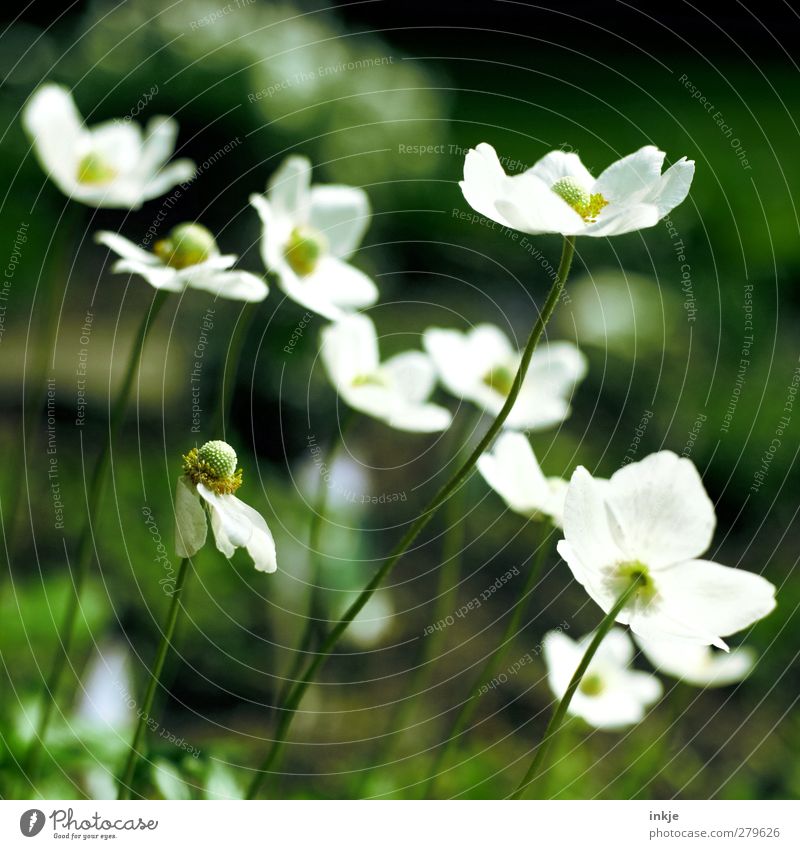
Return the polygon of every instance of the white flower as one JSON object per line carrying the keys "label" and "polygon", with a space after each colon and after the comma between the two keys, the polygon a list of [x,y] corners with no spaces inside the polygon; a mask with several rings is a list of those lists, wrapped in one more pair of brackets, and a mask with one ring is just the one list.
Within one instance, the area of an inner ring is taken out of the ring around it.
{"label": "white flower", "polygon": [[374,304],[378,297],[377,287],[368,276],[346,262],[359,246],[369,222],[370,208],[366,193],[361,189],[340,185],[310,185],[311,163],[305,157],[289,156],[269,182],[266,196],[252,194],[249,200],[259,213],[263,227],[261,254],[266,267],[277,275],[280,287],[289,298],[330,320],[336,320],[349,312]]}
{"label": "white flower", "polygon": [[121,257],[112,267],[113,272],[137,274],[145,278],[154,288],[174,292],[181,292],[188,288],[208,291],[219,297],[250,302],[262,301],[268,295],[268,287],[262,279],[248,272],[230,269],[238,258],[234,255],[221,255],[211,234],[199,224],[184,224],[176,226],[165,239],[157,241],[151,254],[118,234],[102,231],[94,235],[96,241],[107,246]]}
{"label": "white flower", "polygon": [[727,653],[716,651],[710,647],[676,640],[646,640],[639,637],[637,641],[644,654],[657,670],[694,685],[704,687],[724,686],[743,680],[750,672],[755,662],[755,652],[748,647],[738,647]]}
{"label": "white flower", "polygon": [[276,550],[272,535],[263,517],[257,512],[232,494],[241,482],[241,472],[236,472],[236,454],[230,446],[220,440],[205,443],[200,449],[193,449],[184,459],[185,475],[178,479],[175,504],[176,526],[176,552],[180,558],[192,557],[206,542],[208,513],[217,549],[227,557],[232,557],[236,548],[245,548],[252,559],[257,570],[270,573],[277,570]]}
{"label": "white flower", "polygon": [[91,128],[86,127],[68,90],[56,84],[46,84],[37,90],[26,105],[23,114],[23,124],[33,143],[35,152],[43,168],[63,193],[90,206],[136,209],[144,202],[161,195],[179,183],[189,180],[196,173],[193,161],[184,159],[165,165],[174,150],[177,128],[176,121],[164,116],[153,117],[148,123],[144,136],[137,122],[116,120],[106,122]]}
{"label": "white flower", "polygon": [[322,330],[321,358],[331,381],[342,398],[349,406],[401,430],[423,432],[442,431],[451,423],[451,414],[444,408],[427,402],[436,384],[435,370],[429,358],[423,352],[411,351],[399,354],[382,363],[379,359],[377,334],[373,322],[365,315],[357,314],[348,316]]}
{"label": "white flower", "polygon": [[564,538],[557,548],[577,579],[604,611],[608,612],[632,578],[638,576],[642,584],[617,618],[644,639],[676,639],[728,649],[721,638],[743,629],[769,613],[775,607],[774,586],[758,575],[698,558],[709,548],[715,525],[714,507],[692,462],[665,450],[620,468],[609,481],[597,482],[583,466],[575,470],[568,489],[564,513]]}
{"label": "white flower", "polygon": [[460,184],[465,199],[479,213],[501,224],[530,234],[551,233],[600,237],[618,235],[653,226],[686,198],[694,175],[694,162],[683,158],[661,174],[665,154],[652,145],[646,146],[612,164],[595,180],[575,153],[551,151],[524,173],[513,176],[506,175],[495,151],[489,144],[483,143],[467,153],[464,168],[464,179]]}
{"label": "white flower", "polygon": [[[633,653],[632,641],[622,629],[614,628],[606,636],[600,645],[570,703],[568,713],[582,718],[594,727],[609,730],[620,729],[641,721],[647,708],[661,696],[662,688],[658,679],[651,674],[630,669]],[[553,631],[545,636],[543,646],[550,688],[557,698],[562,698],[593,636],[589,634],[576,642],[560,631]]]}
{"label": "white flower", "polygon": [[[425,348],[432,358],[444,386],[457,397],[469,400],[493,415],[497,415],[503,407],[519,366],[521,356],[500,329],[490,324],[481,324],[464,333],[450,329],[430,328],[425,331],[423,338]],[[554,342],[539,346],[534,353],[517,400],[504,425],[512,429],[540,430],[554,426],[567,418],[570,412],[569,397],[578,382],[585,376],[587,369],[586,357],[569,342]]]}
{"label": "white flower", "polygon": [[510,431],[501,434],[496,441],[493,451],[484,453],[478,460],[477,468],[490,487],[498,493],[512,510],[530,518],[548,517],[558,526],[562,526],[564,502],[568,485],[567,481],[557,477],[545,477],[528,440],[523,434]]}

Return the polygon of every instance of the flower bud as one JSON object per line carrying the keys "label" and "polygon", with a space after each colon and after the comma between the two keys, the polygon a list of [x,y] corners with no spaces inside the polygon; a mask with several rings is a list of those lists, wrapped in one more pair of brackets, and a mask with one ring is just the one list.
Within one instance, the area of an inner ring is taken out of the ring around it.
{"label": "flower bud", "polygon": [[201,263],[218,253],[216,242],[213,236],[208,229],[197,223],[185,223],[174,227],[166,238],[158,241],[154,246],[154,252],[165,264],[177,269],[181,269]]}

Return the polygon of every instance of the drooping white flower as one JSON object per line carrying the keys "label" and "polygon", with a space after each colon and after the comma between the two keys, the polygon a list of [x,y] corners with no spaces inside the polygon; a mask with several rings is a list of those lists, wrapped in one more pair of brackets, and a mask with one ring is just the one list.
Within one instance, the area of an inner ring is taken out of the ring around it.
{"label": "drooping white flower", "polygon": [[[656,676],[629,668],[633,657],[633,644],[623,629],[613,628],[602,641],[571,701],[568,713],[580,717],[596,728],[608,730],[620,729],[642,721],[647,708],[661,696],[662,687]],[[589,634],[576,642],[561,631],[552,631],[544,637],[543,645],[549,685],[554,695],[560,699],[564,694],[593,636]]]}
{"label": "drooping white flower", "polygon": [[36,91],[24,108],[23,124],[33,144],[35,152],[43,168],[63,193],[90,206],[135,209],[148,200],[160,196],[179,183],[189,180],[195,173],[195,164],[186,158],[166,164],[174,149],[178,129],[175,121],[165,116],[154,117],[148,123],[144,135],[138,124],[132,121],[109,121],[90,128],[85,125],[68,90],[57,84],[45,84]]}
{"label": "drooping white flower", "polygon": [[693,685],[704,687],[712,687],[723,686],[738,682],[747,677],[755,664],[755,653],[750,647],[738,647],[726,653],[717,651],[710,647],[676,640],[646,640],[637,636],[637,642],[647,658],[657,670]]}
{"label": "drooping white flower", "polygon": [[530,518],[549,518],[557,526],[562,526],[564,502],[568,485],[567,481],[557,477],[546,477],[543,473],[528,439],[521,433],[506,431],[499,436],[492,451],[485,452],[478,460],[477,468],[490,487],[498,493],[512,510]]}
{"label": "drooping white flower", "polygon": [[212,234],[205,228],[195,223],[186,223],[175,227],[166,238],[155,243],[153,252],[146,251],[118,234],[102,231],[94,235],[96,241],[107,246],[121,257],[112,267],[113,272],[137,274],[145,278],[154,288],[174,292],[181,292],[188,288],[208,291],[219,297],[250,302],[262,301],[268,295],[268,288],[264,280],[249,272],[231,269],[238,258],[234,255],[221,255]]}
{"label": "drooping white flower", "polygon": [[279,286],[289,298],[330,320],[337,320],[347,313],[375,304],[378,297],[377,287],[368,276],[347,262],[360,244],[370,219],[369,199],[362,189],[340,185],[311,185],[311,163],[304,156],[289,156],[269,181],[266,196],[254,194],[249,198],[262,220],[261,254],[266,268],[277,275]]}
{"label": "drooping white flower", "polygon": [[178,479],[175,503],[176,527],[176,550],[179,557],[191,557],[205,545],[209,517],[217,549],[227,557],[232,557],[236,548],[245,548],[259,571],[274,572],[277,568],[275,542],[263,517],[233,494],[242,482],[242,472],[236,470],[237,460],[235,452],[227,443],[216,440],[204,444],[200,449],[193,449],[184,458],[184,475]]}
{"label": "drooping white flower", "polygon": [[449,426],[452,417],[449,411],[428,401],[436,383],[436,373],[430,358],[420,351],[409,351],[394,356],[382,363],[379,358],[377,332],[371,320],[365,315],[353,314],[325,327],[322,332],[321,357],[329,378],[342,399],[350,406],[397,429],[418,432],[431,432],[444,430]]}
{"label": "drooping white flower", "polygon": [[[497,326],[481,323],[465,333],[453,329],[430,328],[423,335],[424,346],[434,363],[444,386],[457,397],[469,400],[493,415],[497,415],[504,405],[520,363],[521,355]],[[587,369],[586,357],[569,342],[555,342],[540,345],[534,353],[517,399],[504,427],[512,429],[542,430],[562,422],[570,413],[569,398],[577,383],[585,376]]]}
{"label": "drooping white flower", "polygon": [[482,143],[467,153],[464,168],[464,179],[460,184],[465,199],[479,213],[505,226],[531,234],[551,233],[600,237],[618,235],[653,226],[686,198],[694,175],[694,163],[684,157],[661,174],[665,153],[650,144],[612,164],[595,180],[575,153],[556,150],[547,154],[525,172],[512,176],[506,175],[493,146]]}
{"label": "drooping white flower", "polygon": [[629,624],[634,633],[646,639],[675,639],[727,649],[722,637],[738,632],[769,613],[775,607],[774,586],[759,575],[700,559],[711,543],[716,520],[714,510],[693,462],[665,450],[620,468],[609,481],[597,482],[583,466],[574,471],[567,493],[564,512],[564,538],[557,548],[577,579],[606,613],[635,576],[642,582],[616,621]]}

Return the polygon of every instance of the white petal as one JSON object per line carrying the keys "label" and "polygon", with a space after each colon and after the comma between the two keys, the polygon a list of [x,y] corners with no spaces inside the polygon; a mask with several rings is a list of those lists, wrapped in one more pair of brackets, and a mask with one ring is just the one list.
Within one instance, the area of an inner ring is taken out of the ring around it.
{"label": "white petal", "polygon": [[741,681],[750,673],[755,661],[755,652],[747,647],[736,648],[727,653],[714,650],[708,646],[673,640],[646,640],[638,637],[637,641],[649,661],[660,671],[696,686],[723,686]]}
{"label": "white petal", "polygon": [[685,200],[691,187],[695,169],[695,161],[688,161],[684,157],[669,168],[661,178],[652,195],[648,195],[646,200],[656,204],[658,208],[659,217],[663,217]]}
{"label": "white petal", "polygon": [[357,377],[371,375],[377,371],[379,364],[378,341],[375,326],[366,315],[354,314],[343,318],[339,321],[324,328],[321,335],[322,342],[321,355],[323,363],[334,386],[339,387],[351,384]]}
{"label": "white petal", "polygon": [[248,302],[259,302],[264,300],[268,293],[268,288],[264,280],[248,272],[242,271],[219,271],[194,275],[188,284],[191,288],[212,292],[219,297]]}
{"label": "white petal", "polygon": [[[632,661],[634,654],[634,646],[626,631],[620,628],[614,627],[606,635],[596,653],[596,658],[613,664],[619,667],[628,667]],[[581,642],[582,648],[587,649],[593,635],[589,634]]]}
{"label": "white petal", "polygon": [[710,546],[716,522],[714,509],[695,466],[691,461],[668,451],[662,451],[648,456],[641,461],[625,465],[611,477],[607,495],[608,503],[619,526],[620,536],[617,541],[629,560],[638,560],[654,569],[698,557]]}
{"label": "white petal", "polygon": [[141,161],[142,149],[142,135],[140,126],[135,122],[126,122],[113,120],[97,125],[89,130],[90,136],[86,143],[84,154],[92,152],[96,153],[121,176],[135,174],[138,178],[137,167]]}
{"label": "white petal", "polygon": [[410,403],[421,403],[428,399],[436,384],[436,370],[430,358],[425,354],[419,351],[409,351],[394,356],[381,365],[381,370],[397,389],[398,393]]}
{"label": "white petal", "polygon": [[505,226],[510,226],[509,222],[499,213],[495,205],[497,200],[502,196],[502,189],[507,177],[492,146],[486,143],[482,143],[466,154],[464,166],[464,179],[459,183],[464,197],[470,206],[480,214]]}
{"label": "white petal", "polygon": [[159,197],[177,185],[190,181],[196,173],[197,169],[193,160],[181,159],[170,163],[160,170],[146,182],[142,188],[142,199],[147,200]]}
{"label": "white petal", "polygon": [[512,224],[514,228],[530,234],[552,233],[579,234],[586,228],[586,224],[581,216],[547,185],[540,179],[527,172],[508,179],[503,188],[503,194],[496,202],[497,211]]}
{"label": "white petal", "polygon": [[760,575],[702,560],[692,560],[660,571],[654,575],[657,597],[647,607],[638,607],[630,617],[631,630],[646,639],[674,638],[722,648],[728,648],[721,638],[736,633],[769,614],[775,607],[775,587]]}
{"label": "white petal", "polygon": [[530,516],[540,513],[550,514],[551,505],[551,488],[540,467],[528,440],[524,435],[512,432],[505,432],[498,438],[493,450],[484,454],[479,458],[477,466],[479,471],[491,488],[497,492],[511,509],[523,515]]}
{"label": "white petal", "polygon": [[430,403],[426,404],[415,404],[405,403],[395,406],[388,417],[382,417],[385,422],[396,429],[412,432],[428,433],[446,430],[451,425],[452,415],[448,410],[438,405]]}
{"label": "white petal", "polygon": [[587,224],[581,235],[593,237],[605,237],[624,234],[655,226],[662,217],[657,206],[649,203],[638,203],[628,205],[620,204],[607,207],[600,214],[595,223]]}
{"label": "white petal", "polygon": [[286,158],[270,180],[267,187],[268,200],[278,215],[283,215],[293,218],[296,224],[306,223],[308,215],[310,181],[311,177],[311,163],[306,157],[293,155]]}
{"label": "white petal", "polygon": [[594,178],[585,167],[576,153],[553,150],[536,162],[528,172],[541,180],[550,187],[559,180],[565,177],[571,177],[586,190],[590,190],[594,182]]}
{"label": "white petal", "polygon": [[640,194],[644,194],[660,181],[662,165],[666,154],[654,146],[648,145],[612,164],[601,173],[594,185],[592,192],[601,194],[610,203],[622,203],[630,200]]}
{"label": "white petal", "polygon": [[141,172],[146,175],[154,175],[169,160],[174,150],[178,132],[178,123],[168,116],[154,116],[147,124],[141,148],[141,152],[138,166]]}
{"label": "white petal", "polygon": [[95,234],[94,238],[97,243],[105,245],[124,259],[131,260],[146,266],[163,267],[163,263],[156,255],[141,248],[131,241],[115,233],[107,231],[100,231]]}
{"label": "white petal", "polygon": [[330,246],[332,256],[346,260],[358,247],[369,224],[370,216],[370,205],[366,193],[358,188],[336,185],[312,186],[310,193],[310,203],[309,224],[324,234]]}
{"label": "white petal", "polygon": [[129,260],[123,259],[116,262],[111,269],[116,273],[128,273],[140,275],[152,286],[156,289],[171,292],[182,292],[185,287],[176,269],[163,265],[155,266],[143,263],[137,260]]}
{"label": "white petal", "polygon": [[175,512],[176,526],[175,545],[177,556],[182,558],[191,557],[205,545],[207,533],[207,521],[206,514],[194,485],[185,477],[181,476],[178,480],[175,499]]}
{"label": "white petal", "polygon": [[23,125],[33,142],[35,151],[44,170],[56,180],[63,191],[77,181],[78,145],[85,132],[82,119],[68,90],[60,85],[45,84],[36,91],[24,107],[22,119]]}

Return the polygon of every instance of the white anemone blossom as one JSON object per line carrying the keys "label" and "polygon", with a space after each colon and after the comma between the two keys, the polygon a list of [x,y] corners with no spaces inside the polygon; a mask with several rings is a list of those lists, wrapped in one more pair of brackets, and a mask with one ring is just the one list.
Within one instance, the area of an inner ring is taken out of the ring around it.
{"label": "white anemone blossom", "polygon": [[420,432],[431,432],[445,430],[451,422],[451,414],[446,408],[427,402],[436,385],[436,373],[430,358],[420,351],[410,351],[398,354],[383,362],[380,361],[376,329],[372,321],[365,315],[353,314],[325,327],[322,332],[321,357],[329,378],[340,396],[349,406],[400,430]]}
{"label": "white anemone blossom", "polygon": [[694,175],[694,162],[682,158],[661,174],[665,153],[650,144],[613,163],[594,179],[576,153],[555,150],[547,154],[525,172],[512,176],[506,175],[493,146],[482,143],[467,153],[464,168],[464,179],[460,184],[465,199],[477,212],[505,226],[531,234],[549,233],[601,237],[618,235],[653,226],[686,198]]}
{"label": "white anemone blossom", "polygon": [[249,198],[262,220],[261,255],[266,268],[276,274],[280,288],[290,299],[334,322],[347,313],[375,304],[378,298],[378,289],[367,275],[347,262],[360,244],[370,219],[369,199],[362,189],[341,185],[311,185],[311,162],[303,156],[289,156],[269,181],[266,196],[254,194]]}
{"label": "white anemone blossom", "polygon": [[176,185],[192,178],[196,170],[193,162],[185,158],[166,165],[173,152],[178,129],[176,121],[164,116],[153,117],[148,123],[144,135],[138,124],[129,120],[111,120],[90,128],[85,125],[68,90],[57,84],[45,84],[36,91],[24,108],[23,123],[42,167],[63,193],[89,206],[134,209],[139,208],[144,202],[162,195]]}
{"label": "white anemone blossom", "polygon": [[121,257],[112,267],[113,272],[139,274],[156,289],[179,293],[189,288],[211,292],[218,297],[249,302],[263,301],[269,292],[264,280],[249,272],[231,269],[237,260],[235,255],[221,255],[212,234],[204,227],[196,223],[186,223],[177,226],[163,239],[156,242],[151,253],[113,232],[102,231],[95,234],[95,240],[111,249]]}
{"label": "white anemone blossom", "polygon": [[710,647],[674,640],[647,640],[637,637],[637,642],[650,663],[659,671],[690,684],[701,687],[720,687],[739,682],[748,676],[755,663],[755,653],[750,647],[738,647],[726,653],[717,651]]}
{"label": "white anemone blossom", "polygon": [[227,557],[232,557],[236,548],[245,548],[252,559],[257,570],[270,573],[277,570],[276,549],[272,535],[263,517],[233,494],[242,483],[242,471],[237,469],[237,458],[234,450],[225,442],[217,440],[205,443],[200,449],[192,449],[184,458],[184,475],[178,479],[175,503],[176,527],[176,551],[179,557],[191,557],[205,545],[209,517],[217,549]]}
{"label": "white anemone blossom", "polygon": [[506,431],[499,436],[493,449],[483,454],[478,460],[477,468],[489,486],[498,493],[510,509],[527,517],[536,519],[549,518],[558,528],[562,525],[564,503],[568,482],[558,477],[546,477],[542,471],[528,439],[521,433]]}
{"label": "white anemone blossom", "polygon": [[[568,713],[580,717],[596,728],[607,730],[618,730],[637,723],[643,719],[646,709],[661,697],[662,687],[656,676],[629,668],[634,654],[631,638],[621,629],[613,628],[602,641],[571,701]],[[544,637],[543,646],[549,685],[556,698],[562,698],[594,634],[589,634],[576,642],[560,631],[552,631]]]}
{"label": "white anemone blossom", "polygon": [[722,638],[741,630],[768,614],[775,607],[774,586],[759,575],[700,559],[711,543],[716,521],[714,509],[693,462],[664,450],[621,468],[607,481],[596,481],[583,466],[574,471],[567,493],[564,512],[564,538],[557,548],[576,578],[606,613],[635,578],[641,583],[616,619],[644,639],[673,639],[728,649]]}
{"label": "white anemone blossom", "polygon": [[[510,391],[522,357],[501,330],[492,324],[480,324],[464,333],[452,329],[430,328],[423,335],[424,346],[434,363],[444,386],[456,397],[468,400],[495,416],[500,412]],[[566,419],[570,412],[569,397],[587,370],[586,357],[572,344],[564,341],[540,345],[533,354],[518,397],[504,425],[511,429],[540,430],[554,426]]]}

